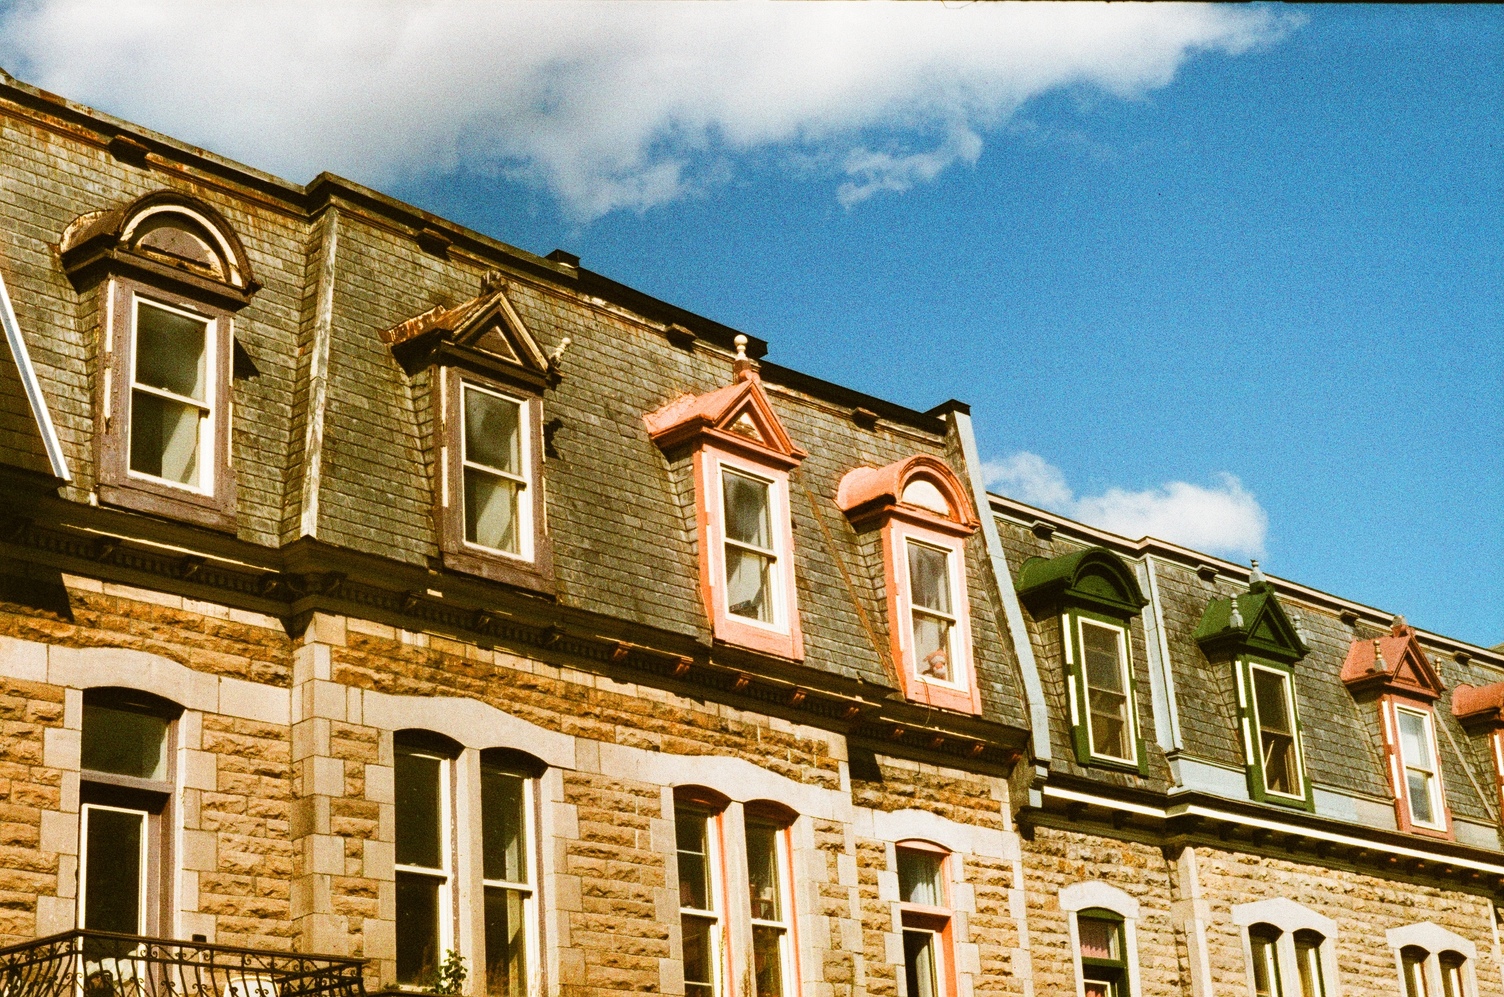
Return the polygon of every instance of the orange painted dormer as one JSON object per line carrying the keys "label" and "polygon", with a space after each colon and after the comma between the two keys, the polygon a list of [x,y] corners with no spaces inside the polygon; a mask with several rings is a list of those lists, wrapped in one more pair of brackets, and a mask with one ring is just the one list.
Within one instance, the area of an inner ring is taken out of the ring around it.
{"label": "orange painted dormer", "polygon": [[881,528],[892,651],[904,696],[911,701],[973,714],[982,712],[972,647],[964,549],[966,540],[980,525],[962,484],[947,464],[931,455],[916,455],[880,468],[860,467],[845,474],[838,488],[837,503],[856,528]]}
{"label": "orange painted dormer", "polygon": [[1471,732],[1486,732],[1489,738],[1490,750],[1494,765],[1496,800],[1504,807],[1504,682],[1498,682],[1480,687],[1462,685],[1455,688],[1452,695],[1452,711],[1462,725]]}
{"label": "orange painted dormer", "polygon": [[1376,698],[1390,781],[1395,800],[1397,823],[1401,830],[1436,837],[1453,838],[1452,819],[1446,800],[1441,768],[1434,703],[1445,690],[1440,678],[1412,628],[1398,615],[1386,636],[1353,640],[1341,671],[1341,679],[1357,699]]}
{"label": "orange painted dormer", "polygon": [[667,453],[692,449],[696,492],[701,594],[715,639],[733,646],[795,660],[804,658],[797,603],[788,473],[808,455],[791,440],[774,411],[757,374],[744,352],[745,337],[739,336],[735,379],[727,386],[699,395],[683,395],[643,418],[651,441]]}

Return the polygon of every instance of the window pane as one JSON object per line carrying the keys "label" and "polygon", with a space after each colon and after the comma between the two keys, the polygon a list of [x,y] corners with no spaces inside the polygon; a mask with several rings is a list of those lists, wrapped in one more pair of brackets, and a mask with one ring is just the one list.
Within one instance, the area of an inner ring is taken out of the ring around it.
{"label": "window pane", "polygon": [[526,941],[525,934],[525,895],[519,891],[486,886],[484,893],[485,908],[486,985],[488,993],[505,997],[523,997],[527,991]]}
{"label": "window pane", "polygon": [[132,391],[130,468],[136,472],[190,486],[198,485],[198,458],[202,412],[199,408],[140,391]]}
{"label": "window pane", "polygon": [[1403,761],[1406,766],[1430,771],[1434,768],[1431,759],[1430,741],[1425,718],[1418,714],[1402,710],[1397,712]]}
{"label": "window pane", "polygon": [[1083,622],[1081,628],[1082,654],[1087,682],[1091,688],[1121,694],[1125,692],[1119,635],[1118,631]]}
{"label": "window pane", "polygon": [[771,623],[773,619],[773,609],[769,593],[770,573],[772,558],[728,545],[725,549],[727,562],[727,589],[728,611],[731,615],[740,616]]}
{"label": "window pane", "polygon": [[147,813],[138,811],[120,811],[89,806],[84,808],[86,863],[83,928],[136,935],[142,933],[142,848],[146,830]]}
{"label": "window pane", "polygon": [[908,542],[908,564],[911,601],[915,606],[927,608],[946,615],[952,615],[949,581],[949,559],[947,553],[931,547]]}
{"label": "window pane", "polygon": [[481,774],[484,879],[519,883],[527,882],[526,855],[526,833],[523,777],[483,766]]}
{"label": "window pane", "polygon": [[1298,969],[1300,975],[1301,997],[1325,997],[1325,991],[1320,951],[1321,937],[1311,932],[1299,932],[1295,938],[1295,945]]}
{"label": "window pane", "polygon": [[1432,777],[1429,773],[1413,769],[1407,769],[1406,773],[1408,794],[1412,818],[1415,822],[1431,824],[1437,823],[1432,797]]}
{"label": "window pane", "polygon": [[680,897],[680,907],[701,910],[711,910],[713,902],[710,880],[707,843],[709,821],[706,815],[693,810],[676,808],[675,815]]}
{"label": "window pane", "polygon": [[81,764],[84,769],[150,779],[161,780],[166,778],[166,734],[168,721],[160,717],[85,703],[83,710]]}
{"label": "window pane", "polygon": [[755,997],[782,997],[784,990],[782,943],[785,931],[770,926],[754,925],[753,930],[753,962],[755,990]]}
{"label": "window pane", "polygon": [[1120,969],[1092,966],[1094,967],[1083,967],[1084,991],[1087,997],[1127,997],[1126,991],[1123,985],[1124,972]]}
{"label": "window pane", "polygon": [[1263,926],[1258,926],[1250,932],[1250,942],[1252,953],[1255,994],[1259,997],[1282,997],[1276,954],[1276,940],[1278,932]]}
{"label": "window pane", "polygon": [[746,842],[749,870],[749,890],[751,901],[751,915],[753,919],[782,922],[783,918],[778,852],[781,832],[772,826],[747,823],[746,828]]}
{"label": "window pane", "polygon": [[1299,783],[1294,740],[1289,736],[1261,731],[1263,765],[1267,791],[1295,795],[1299,793]]}
{"label": "window pane", "polygon": [[1119,758],[1129,758],[1133,756],[1128,744],[1127,699],[1121,694],[1089,687],[1088,692],[1090,718],[1091,750],[1098,754]]}
{"label": "window pane", "polygon": [[439,880],[434,877],[398,872],[396,876],[397,900],[396,934],[397,938],[397,982],[408,985],[427,985],[433,982],[439,959]]}
{"label": "window pane", "polygon": [[1442,980],[1443,997],[1465,997],[1462,979],[1464,958],[1455,953],[1442,953],[1439,960]]}
{"label": "window pane", "polygon": [[442,867],[440,822],[441,760],[398,745],[395,754],[395,804],[397,825],[396,864],[438,869]]}
{"label": "window pane", "polygon": [[521,404],[467,386],[464,390],[465,446],[465,460],[480,464],[523,477],[521,453]]}
{"label": "window pane", "polygon": [[207,369],[206,338],[207,322],[163,309],[144,301],[137,301],[137,312],[135,381],[200,401],[206,400],[206,375]]}
{"label": "window pane", "polygon": [[520,498],[523,489],[520,483],[467,466],[463,471],[466,530],[466,540],[482,546],[511,553],[521,553],[517,525]]}
{"label": "window pane", "polygon": [[1406,990],[1405,997],[1431,997],[1425,978],[1424,963],[1428,953],[1425,950],[1413,947],[1406,947],[1401,953],[1403,976]]}
{"label": "window pane", "polygon": [[932,931],[904,930],[905,969],[908,988],[908,997],[939,997],[936,951],[936,936]]}
{"label": "window pane", "polygon": [[948,620],[916,611],[912,615],[916,667],[919,675],[942,681],[953,681],[949,659],[952,623]]}
{"label": "window pane", "polygon": [[1081,958],[1115,962],[1122,962],[1121,927],[1120,921],[1099,917],[1090,917],[1078,916],[1078,935]]}
{"label": "window pane", "polygon": [[898,848],[897,854],[900,895],[902,902],[936,907],[945,906],[945,894],[942,876],[944,856],[933,852],[903,848]]}
{"label": "window pane", "polygon": [[686,915],[681,918],[684,958],[684,969],[686,997],[712,997],[714,990],[714,973],[715,953],[714,920],[705,918]]}
{"label": "window pane", "polygon": [[723,471],[724,517],[726,535],[729,539],[769,551],[773,549],[770,513],[769,484],[729,471]]}
{"label": "window pane", "polygon": [[1118,631],[1084,622],[1080,626],[1083,667],[1087,688],[1087,707],[1089,712],[1091,749],[1094,753],[1117,758],[1130,758],[1134,756],[1130,744],[1129,706],[1124,679],[1121,639]]}
{"label": "window pane", "polygon": [[1284,677],[1263,669],[1251,669],[1258,721],[1262,729],[1285,734],[1293,734],[1293,723],[1290,717],[1285,693],[1286,685]]}

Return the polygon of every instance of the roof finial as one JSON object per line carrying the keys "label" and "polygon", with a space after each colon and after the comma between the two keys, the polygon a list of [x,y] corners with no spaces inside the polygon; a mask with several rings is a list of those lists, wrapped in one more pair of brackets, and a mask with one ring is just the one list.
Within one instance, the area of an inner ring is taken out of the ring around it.
{"label": "roof finial", "polygon": [[1301,613],[1292,609],[1289,614],[1289,617],[1297,638],[1301,643],[1305,643],[1306,638],[1306,634],[1303,623],[1303,617]]}
{"label": "roof finial", "polygon": [[1382,651],[1381,640],[1376,638],[1372,642],[1374,653],[1374,663],[1371,669],[1375,672],[1382,673],[1387,672],[1388,668]]}
{"label": "roof finial", "polygon": [[1396,614],[1391,621],[1391,634],[1395,636],[1404,636],[1408,631],[1408,626],[1405,616]]}
{"label": "roof finial", "polygon": [[747,345],[749,341],[747,335],[738,333],[733,340],[736,350],[736,354],[733,365],[733,369],[736,377],[740,378],[750,373],[753,369],[753,364],[746,351]]}
{"label": "roof finial", "polygon": [[1267,585],[1267,580],[1260,568],[1257,560],[1250,560],[1251,568],[1249,576],[1249,591],[1262,591]]}
{"label": "roof finial", "polygon": [[502,289],[507,285],[501,270],[491,269],[484,273],[481,280],[481,294],[490,294]]}
{"label": "roof finial", "polygon": [[1239,608],[1237,595],[1234,595],[1231,599],[1231,606],[1229,620],[1229,628],[1242,629],[1245,623]]}

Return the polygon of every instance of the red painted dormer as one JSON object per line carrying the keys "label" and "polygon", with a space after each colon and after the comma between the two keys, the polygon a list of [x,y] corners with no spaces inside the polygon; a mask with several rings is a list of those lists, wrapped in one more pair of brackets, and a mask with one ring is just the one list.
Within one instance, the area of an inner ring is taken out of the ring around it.
{"label": "red painted dormer", "polygon": [[1462,685],[1455,688],[1452,695],[1452,711],[1460,723],[1470,732],[1487,732],[1494,766],[1496,800],[1504,807],[1504,682],[1498,682],[1483,686]]}
{"label": "red painted dormer", "polygon": [[1359,701],[1373,698],[1378,706],[1390,782],[1395,799],[1397,823],[1401,830],[1434,837],[1453,838],[1452,817],[1445,798],[1434,704],[1445,690],[1440,678],[1412,628],[1397,615],[1387,635],[1353,640],[1340,674],[1344,683]]}

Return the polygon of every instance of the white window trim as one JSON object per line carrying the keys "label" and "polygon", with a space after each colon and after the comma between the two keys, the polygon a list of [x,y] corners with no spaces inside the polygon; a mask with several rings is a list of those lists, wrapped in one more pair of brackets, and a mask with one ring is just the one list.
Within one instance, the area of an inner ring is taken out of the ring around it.
{"label": "white window trim", "polygon": [[[714,997],[724,997],[726,992],[729,922],[731,915],[727,908],[727,885],[724,881],[725,863],[725,810],[717,812],[706,809],[704,816],[706,823],[706,862],[711,907],[706,909],[678,906],[679,915],[681,967],[683,952],[682,924],[685,914],[711,922],[711,991]],[[676,842],[674,855],[677,878],[678,847]],[[680,807],[675,804],[675,818]],[[691,804],[686,809],[694,809],[695,805]]]}
{"label": "white window trim", "polygon": [[462,815],[457,826],[471,827],[473,882],[478,883],[472,895],[479,898],[479,903],[466,903],[464,896],[460,897],[459,909],[461,918],[470,918],[467,933],[474,941],[475,958],[471,960],[472,976],[478,981],[485,978],[490,954],[485,951],[485,918],[484,893],[487,888],[500,888],[524,893],[523,912],[526,971],[525,993],[531,995],[540,993],[542,976],[541,919],[539,915],[539,822],[537,814],[537,778],[512,768],[497,765],[496,769],[521,779],[523,785],[522,816],[524,827],[524,864],[527,883],[488,879],[484,875],[484,829],[485,815],[481,790],[481,771],[484,764],[481,750],[467,747],[463,749],[461,769],[466,776],[459,790],[459,802],[472,808],[470,821],[466,821]]}
{"label": "white window trim", "polygon": [[124,807],[105,804],[83,803],[80,809],[77,916],[79,928],[83,927],[87,910],[88,855],[89,850],[87,846],[89,814],[93,811],[105,811],[137,815],[142,818],[141,839],[138,872],[138,901],[136,935],[147,935],[148,905],[150,901],[149,883],[152,872],[150,864],[151,813],[138,808]]}
{"label": "white window trim", "polygon": [[[1111,763],[1138,765],[1139,723],[1132,679],[1132,653],[1130,635],[1126,626],[1083,616],[1077,613],[1066,613],[1067,624],[1064,628],[1068,635],[1065,649],[1068,664],[1075,663],[1081,678],[1080,700],[1078,705],[1074,674],[1068,671],[1068,680],[1073,724],[1085,725],[1090,757]],[[1127,718],[1127,743],[1130,754],[1126,757],[1115,756],[1097,751],[1089,706],[1089,687],[1084,659],[1082,628],[1087,624],[1114,631],[1118,634],[1119,648],[1119,668],[1124,690]],[[1082,658],[1078,663],[1072,660],[1072,643]],[[1078,711],[1084,711],[1083,717]]]}
{"label": "white window trim", "polygon": [[[1395,754],[1398,765],[1397,775],[1399,780],[1396,790],[1403,794],[1412,824],[1418,827],[1434,830],[1445,831],[1447,827],[1445,796],[1437,742],[1434,717],[1429,710],[1402,705],[1396,702],[1393,707],[1394,740]],[[1421,717],[1425,728],[1430,778],[1429,782],[1431,801],[1436,820],[1431,822],[1421,821],[1416,817],[1414,803],[1410,793],[1407,772],[1410,760],[1405,756],[1403,736],[1400,725],[1400,716],[1403,712]]]}
{"label": "white window trim", "polygon": [[[892,527],[894,564],[900,617],[898,628],[904,666],[910,676],[925,684],[956,691],[969,692],[972,686],[971,634],[969,624],[969,605],[964,573],[964,549],[961,543],[945,539],[933,531],[917,529],[896,521]],[[952,606],[952,625],[949,652],[953,681],[942,681],[920,673],[915,655],[912,590],[908,564],[908,545],[912,543],[945,553]]]}
{"label": "white window trim", "polygon": [[[220,416],[217,393],[220,372],[218,366],[218,344],[221,333],[219,319],[130,290],[130,349],[126,395],[128,409],[124,437],[126,474],[130,478],[151,482],[194,494],[214,496],[219,456],[216,444],[216,426]],[[205,323],[205,398],[202,402],[148,385],[138,384],[136,374],[139,349],[138,323],[140,306],[143,301],[154,307]],[[134,395],[137,390],[177,403],[198,408],[207,414],[199,420],[198,461],[199,485],[193,486],[137,471],[131,466],[132,436],[134,425]]]}
{"label": "white window trim", "polygon": [[[409,873],[431,879],[440,879],[434,872],[442,872],[438,893],[438,950],[436,954],[436,967],[442,964],[447,952],[459,949],[455,921],[456,871],[454,820],[454,797],[457,791],[455,778],[456,760],[425,749],[411,749],[411,754],[439,760],[439,797],[440,869],[394,863],[394,873]],[[404,990],[422,989],[422,984],[402,984]]]}
{"label": "white window trim", "polygon": [[[1253,716],[1253,728],[1249,748],[1257,757],[1265,795],[1298,801],[1305,801],[1306,777],[1304,765],[1302,740],[1294,693],[1294,678],[1292,672],[1250,660],[1246,662],[1249,671],[1248,712]],[[1258,701],[1253,674],[1257,670],[1274,675],[1281,683],[1291,724],[1291,733],[1296,760],[1297,792],[1292,794],[1273,790],[1269,786],[1268,773],[1264,761],[1262,747],[1262,719],[1258,711]]]}
{"label": "white window trim", "polygon": [[[751,897],[745,897],[749,928],[769,926],[781,929],[780,952],[784,997],[797,997],[800,991],[796,970],[795,938],[796,934],[795,919],[797,912],[794,901],[792,869],[793,857],[792,828],[788,826],[778,826],[752,817],[751,822],[773,829],[777,873],[783,904],[783,921],[771,921],[751,917]],[[749,858],[745,835],[748,819],[740,805],[732,805],[739,811],[742,839],[739,844],[742,855]],[[747,950],[750,990],[755,990],[756,984],[751,975],[753,954],[755,950],[749,929]],[[736,842],[727,842],[727,852],[736,851]]]}
{"label": "white window trim", "polygon": [[[708,507],[705,511],[710,542],[709,558],[710,576],[708,580],[720,615],[730,622],[784,636],[791,635],[791,594],[794,590],[793,559],[786,543],[785,526],[791,515],[787,476],[754,462],[744,460],[721,451],[707,448],[703,464],[707,478],[704,484]],[[774,620],[770,623],[730,613],[728,597],[725,550],[728,543],[725,526],[723,468],[768,484],[770,527],[774,565],[770,573],[770,596]]]}
{"label": "white window trim", "polygon": [[1427,954],[1423,967],[1429,993],[1438,997],[1444,994],[1439,958],[1442,953],[1455,952],[1464,958],[1462,977],[1464,997],[1479,997],[1475,970],[1477,955],[1476,944],[1431,922],[1420,922],[1386,931],[1386,939],[1393,952],[1400,994],[1406,994],[1402,953],[1403,948],[1414,946],[1425,950]]}
{"label": "white window trim", "polygon": [[1280,931],[1275,945],[1282,992],[1288,997],[1297,997],[1300,977],[1294,937],[1298,931],[1312,931],[1323,938],[1319,951],[1326,997],[1341,997],[1341,987],[1336,950],[1338,930],[1336,922],[1288,898],[1277,897],[1265,900],[1232,906],[1232,921],[1239,927],[1244,956],[1244,963],[1248,970],[1247,986],[1250,997],[1256,994],[1253,973],[1254,959],[1250,929],[1256,925],[1266,924]]}
{"label": "white window trim", "polygon": [[[534,561],[533,509],[535,484],[532,480],[532,424],[531,399],[514,395],[461,378],[458,413],[459,431],[459,471],[460,533],[463,546],[493,555],[529,563]],[[472,466],[484,473],[501,477],[521,485],[517,502],[517,526],[520,552],[511,552],[470,541],[466,535],[466,517],[464,483],[464,468]],[[520,465],[524,474],[518,475],[472,461],[468,457],[467,426],[465,396],[466,391],[477,391],[519,406]]]}
{"label": "white window trim", "polygon": [[1067,914],[1069,941],[1076,987],[1076,997],[1085,997],[1085,981],[1081,956],[1078,917],[1079,911],[1097,908],[1108,910],[1122,918],[1124,951],[1130,997],[1141,997],[1142,991],[1137,951],[1136,924],[1140,909],[1138,901],[1119,888],[1100,881],[1088,881],[1067,885],[1058,892],[1059,907]]}

